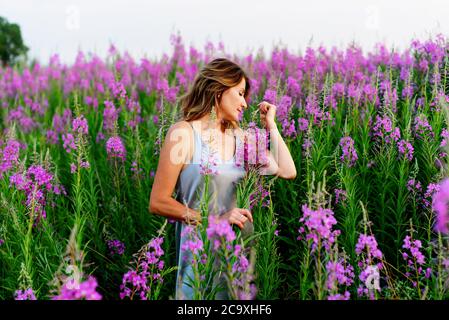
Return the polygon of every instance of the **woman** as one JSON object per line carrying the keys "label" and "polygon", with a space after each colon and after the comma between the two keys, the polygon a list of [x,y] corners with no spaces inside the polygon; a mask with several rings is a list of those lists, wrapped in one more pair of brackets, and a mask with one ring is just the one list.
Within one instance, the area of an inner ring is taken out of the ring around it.
{"label": "woman", "polygon": [[[183,119],[169,128],[162,147],[150,199],[149,208],[150,212],[176,220],[177,254],[178,268],[176,298],[192,299],[193,292],[185,280],[193,271],[185,256],[189,252],[183,252],[179,249],[186,239],[182,231],[187,224],[195,224],[202,221],[199,206],[204,186],[204,170],[214,171],[211,181],[210,193],[214,195],[214,200],[209,207],[209,214],[218,214],[220,218],[242,229],[248,221],[252,223],[253,219],[250,211],[246,208],[236,208],[236,184],[244,175],[244,168],[235,165],[235,152],[243,136],[238,124],[240,114],[247,106],[246,100],[250,93],[249,79],[240,66],[224,58],[218,58],[206,64],[197,76],[191,89],[181,99]],[[272,175],[287,179],[293,179],[297,176],[295,166],[289,151],[278,130],[275,122],[276,106],[263,102],[259,104],[261,121],[270,132],[270,152],[268,152],[268,164],[261,169],[261,174]],[[216,155],[214,169],[205,168],[204,162],[210,160],[210,154]],[[176,190],[176,197],[171,196]]]}

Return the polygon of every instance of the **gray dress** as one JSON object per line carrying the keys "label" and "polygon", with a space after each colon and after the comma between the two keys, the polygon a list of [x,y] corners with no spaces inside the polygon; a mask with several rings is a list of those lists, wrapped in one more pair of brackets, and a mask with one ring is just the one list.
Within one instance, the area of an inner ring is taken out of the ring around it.
{"label": "gray dress", "polygon": [[[228,161],[223,162],[221,159],[217,159],[217,174],[210,176],[209,193],[212,199],[209,203],[209,214],[215,214],[222,215],[236,206],[236,184],[244,177],[245,173],[244,168],[235,166],[236,152],[234,152],[234,157]],[[211,151],[207,143],[202,141],[201,135],[192,126],[194,137],[194,148],[192,160],[180,174],[176,186],[176,199],[188,207],[199,211],[200,201],[205,188],[204,176],[200,174],[200,165],[202,159],[207,159],[208,155]],[[176,253],[178,269],[177,273],[175,299],[193,299],[193,290],[188,283],[188,277],[193,278],[193,272],[191,262],[193,254],[189,251],[182,251],[181,247],[189,237],[187,235],[183,235],[183,231],[186,226],[183,222],[177,221],[175,230],[176,234]],[[224,299],[228,298],[227,293],[222,292],[216,295],[216,299]],[[235,134],[236,150],[240,145],[240,139]]]}

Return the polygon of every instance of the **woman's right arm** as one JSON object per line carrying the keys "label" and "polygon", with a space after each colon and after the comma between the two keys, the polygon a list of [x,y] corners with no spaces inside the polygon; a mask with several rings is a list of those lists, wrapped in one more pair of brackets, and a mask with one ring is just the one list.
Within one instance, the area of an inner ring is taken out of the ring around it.
{"label": "woman's right arm", "polygon": [[162,147],[160,151],[160,155],[153,185],[150,197],[149,206],[149,212],[160,215],[165,217],[190,223],[196,223],[201,221],[201,214],[179,202],[172,197],[175,186],[184,163],[189,159],[192,151],[191,144],[191,131],[187,122],[183,121],[174,124],[169,128]]}

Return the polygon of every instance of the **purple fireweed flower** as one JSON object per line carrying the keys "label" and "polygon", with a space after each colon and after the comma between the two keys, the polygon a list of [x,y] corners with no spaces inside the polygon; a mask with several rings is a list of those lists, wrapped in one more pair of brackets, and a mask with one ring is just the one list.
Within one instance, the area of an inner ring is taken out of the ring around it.
{"label": "purple fireweed flower", "polygon": [[20,289],[15,292],[14,297],[15,300],[37,300],[34,293],[32,288],[28,288],[24,290],[22,290]]}
{"label": "purple fireweed flower", "polygon": [[298,130],[302,132],[306,132],[308,130],[309,122],[307,119],[303,118],[298,118]]}
{"label": "purple fireweed flower", "polygon": [[[362,283],[357,290],[359,296],[366,296],[370,298],[370,299],[374,299],[374,295],[373,290],[366,287],[368,281],[374,277],[379,277],[379,270],[383,269],[383,265],[382,261],[383,256],[382,252],[378,249],[378,245],[376,240],[374,236],[364,234],[360,234],[356,246],[355,251],[359,258],[358,267],[362,270],[358,277]],[[374,288],[380,292],[380,287]]]}
{"label": "purple fireweed flower", "polygon": [[47,143],[51,144],[53,145],[58,144],[59,140],[58,134],[55,131],[51,130],[47,130],[46,133],[46,139]]}
{"label": "purple fireweed flower", "polygon": [[425,98],[423,97],[421,97],[417,99],[416,102],[415,106],[415,110],[419,109],[419,108],[424,106],[425,100]]}
{"label": "purple fireweed flower", "polygon": [[[449,96],[448,96],[443,92],[445,91],[439,91],[434,99],[430,104],[431,108],[432,111],[439,112],[441,111],[441,107],[443,107],[449,104]],[[434,73],[437,74],[438,76],[438,73]],[[438,81],[436,82],[439,82],[439,78]]]}
{"label": "purple fireweed flower", "polygon": [[[425,262],[425,257],[420,250],[422,248],[422,244],[420,240],[413,240],[411,236],[407,235],[404,240],[402,248],[408,250],[401,253],[406,263],[406,271],[405,275],[409,278],[413,276],[423,276],[426,278],[430,277],[431,272],[431,268],[423,269]],[[420,280],[415,278],[414,280],[411,280],[413,285],[417,287],[417,281]]]}
{"label": "purple fireweed flower", "polygon": [[243,273],[248,271],[249,266],[249,262],[247,258],[243,255],[237,255],[238,259],[237,260],[233,265],[232,267],[232,271],[235,272]]}
{"label": "purple fireweed flower", "polygon": [[339,145],[341,146],[343,154],[341,155],[340,160],[345,163],[347,163],[349,167],[353,166],[357,160],[358,156],[354,146],[354,141],[351,137],[347,136],[342,138],[341,139]]}
{"label": "purple fireweed flower", "polygon": [[369,103],[374,103],[378,102],[378,97],[377,92],[378,94],[376,87],[369,83],[363,86],[364,100]]}
{"label": "purple fireweed flower", "polygon": [[[90,163],[87,161],[82,161],[82,159],[79,163],[79,167],[82,168],[90,168]],[[75,163],[71,163],[70,166],[70,172],[73,174],[77,172],[78,167]]]}
{"label": "purple fireweed flower", "polygon": [[344,258],[341,258],[337,261],[328,261],[326,265],[327,278],[326,281],[326,288],[329,293],[328,300],[348,300],[350,296],[348,291],[345,291],[344,295],[338,294],[339,286],[344,286],[348,287],[353,283],[354,275],[354,270],[351,265],[346,263]]}
{"label": "purple fireweed flower", "polygon": [[85,104],[89,106],[93,106],[95,111],[99,110],[98,109],[98,99],[95,97],[86,96],[84,100]]}
{"label": "purple fireweed flower", "polygon": [[115,255],[115,254],[119,255],[123,255],[125,251],[125,244],[122,242],[116,239],[114,240],[108,240],[107,243],[111,255]]}
{"label": "purple fireweed flower", "polygon": [[314,120],[313,124],[319,124],[321,120],[324,114],[323,115],[323,110],[321,109],[317,98],[314,94],[311,94],[306,98],[305,113],[308,116],[312,116]]}
{"label": "purple fireweed flower", "polygon": [[113,81],[110,84],[110,88],[114,97],[118,99],[121,98],[123,99],[126,98],[126,90],[122,82],[118,81],[119,82]]}
{"label": "purple fireweed flower", "polygon": [[414,128],[413,128],[415,135],[418,139],[431,138],[435,137],[434,136],[433,130],[427,119],[425,115],[421,115],[416,117],[415,116],[414,123]]}
{"label": "purple fireweed flower", "polygon": [[420,71],[425,72],[428,70],[428,61],[426,59],[422,59],[419,63],[418,66]]}
{"label": "purple fireweed flower", "polygon": [[343,83],[334,83],[332,87],[332,94],[336,97],[342,97],[344,95],[345,91],[345,87]]}
{"label": "purple fireweed flower", "polygon": [[257,294],[257,288],[254,283],[249,285],[249,290],[243,290],[241,289],[237,290],[237,299],[240,300],[254,300]]}
{"label": "purple fireweed flower", "polygon": [[89,276],[87,280],[80,283],[78,283],[73,279],[68,279],[61,288],[60,294],[52,298],[52,300],[101,300],[102,296],[96,291],[97,285],[97,281],[94,276]]}
{"label": "purple fireweed flower", "polygon": [[114,128],[114,124],[116,120],[117,122],[118,116],[118,112],[114,105],[114,103],[110,101],[106,100],[104,102],[105,107],[103,113],[103,129],[106,131],[115,129]]}
{"label": "purple fireweed flower", "polygon": [[340,202],[344,202],[346,200],[347,196],[347,192],[345,190],[339,189],[335,189],[335,204],[338,204]]}
{"label": "purple fireweed flower", "polygon": [[356,245],[355,252],[360,255],[361,254],[366,250],[367,254],[367,259],[371,259],[375,258],[380,259],[382,258],[382,252],[378,249],[378,245],[376,239],[371,235],[360,234],[358,241]]}
{"label": "purple fireweed flower", "polygon": [[87,118],[86,120],[82,114],[80,117],[76,118],[72,121],[72,128],[73,132],[76,132],[87,135],[88,133],[88,129]]}
{"label": "purple fireweed flower", "polygon": [[151,293],[155,291],[154,286],[157,286],[163,283],[163,279],[161,273],[163,271],[165,264],[161,258],[164,253],[164,251],[161,246],[165,238],[161,237],[152,238],[151,241],[139,250],[138,258],[133,262],[136,266],[132,268],[126,273],[124,274],[120,288],[120,299],[127,297],[132,300],[137,297],[142,300],[146,300],[151,297]]}
{"label": "purple fireweed flower", "polygon": [[405,157],[408,161],[412,161],[413,157],[413,153],[414,149],[412,145],[408,142],[404,140],[400,140],[397,144],[399,152],[399,154],[405,156]]}
{"label": "purple fireweed flower", "polygon": [[288,115],[289,115],[292,104],[292,98],[286,95],[282,96],[276,111],[277,116],[280,122],[287,121],[288,121]]}
{"label": "purple fireweed flower", "polygon": [[297,133],[295,126],[295,121],[293,120],[289,121],[286,119],[285,118],[282,122],[282,134],[283,136],[288,137],[295,138]]}
{"label": "purple fireweed flower", "polygon": [[402,91],[402,97],[404,98],[408,98],[408,99],[412,97],[413,95],[414,89],[412,85],[408,85],[404,87]]}
{"label": "purple fireweed flower", "polygon": [[18,141],[14,140],[9,140],[3,150],[0,149],[0,176],[5,172],[9,171],[14,166],[18,164],[19,156],[21,145]]}
{"label": "purple fireweed flower", "polygon": [[197,234],[195,234],[195,230],[192,226],[187,226],[183,231],[184,236],[186,233],[189,237],[189,239],[184,242],[181,247],[182,252],[183,251],[189,251],[193,253],[195,255],[200,255],[204,249],[203,245],[204,245],[203,241],[201,240]]}
{"label": "purple fireweed flower", "polygon": [[263,100],[266,101],[271,104],[276,104],[277,102],[277,94],[275,90],[267,89],[264,94]]}
{"label": "purple fireweed flower", "polygon": [[436,192],[440,191],[440,184],[430,183],[427,187],[425,194],[424,192],[423,203],[425,207],[430,207],[432,203],[432,198]]}
{"label": "purple fireweed flower", "polygon": [[378,116],[376,116],[376,121],[374,126],[373,127],[373,136],[383,138],[384,136],[392,131],[392,124],[391,119],[387,116],[382,117]]}
{"label": "purple fireweed flower", "polygon": [[269,195],[270,195],[269,191],[265,189],[262,183],[258,180],[256,186],[255,190],[254,192],[250,194],[250,205],[249,209],[252,210],[254,206],[261,202],[261,206],[264,207],[269,207],[270,203],[270,200]]}
{"label": "purple fireweed flower", "polygon": [[39,186],[44,186],[48,189],[46,190],[51,190],[51,180],[53,179],[53,175],[47,172],[42,166],[38,165],[31,165],[28,169],[27,173],[28,177],[32,177],[34,178],[34,182]]}
{"label": "purple fireweed flower", "polygon": [[449,136],[449,132],[445,127],[442,131],[441,135],[442,139],[441,144],[440,142],[440,147],[445,147],[447,144]]}
{"label": "purple fireweed flower", "polygon": [[30,117],[26,115],[23,107],[19,106],[16,110],[11,110],[6,119],[6,122],[10,125],[15,121],[23,132],[27,133],[34,129],[36,126],[37,128],[37,123]]}
{"label": "purple fireweed flower", "polygon": [[301,92],[301,87],[297,80],[294,77],[290,76],[287,79],[287,90],[290,96],[293,97],[297,97]]}
{"label": "purple fireweed flower", "polygon": [[[420,252],[421,247],[422,249],[422,244],[420,240],[413,240],[410,235],[407,235],[404,240],[402,248],[407,249],[409,250],[412,257],[416,259],[416,263],[420,264],[418,265],[422,265],[425,263],[425,259],[424,255]],[[404,258],[408,257],[407,253],[403,254]]]}
{"label": "purple fireweed flower", "polygon": [[371,132],[372,136],[376,138],[378,141],[383,139],[386,143],[389,143],[393,141],[397,142],[400,138],[401,137],[399,128],[393,128],[393,125],[391,119],[387,116],[385,116],[381,117],[377,115],[376,117],[376,121],[373,127]]}
{"label": "purple fireweed flower", "polygon": [[344,261],[341,259],[337,262],[331,261],[327,261],[326,268],[328,275],[326,286],[328,290],[332,290],[337,289],[338,285],[350,286],[353,282],[354,275],[353,271],[353,267],[350,265],[346,265]]}
{"label": "purple fireweed flower", "polygon": [[197,239],[198,240],[186,240],[181,247],[181,250],[185,251],[189,251],[196,255],[200,254],[203,250],[203,243],[202,241]]}
{"label": "purple fireweed flower", "polygon": [[432,209],[436,215],[436,219],[435,230],[444,234],[448,234],[449,232],[448,226],[449,220],[448,208],[449,198],[449,179],[447,178],[440,183],[438,188],[433,195],[432,204]]}
{"label": "purple fireweed flower", "polygon": [[47,194],[54,193],[59,190],[53,184],[54,175],[48,172],[40,165],[31,165],[25,173],[17,172],[9,177],[10,183],[11,186],[15,186],[18,190],[23,191],[26,195],[26,199],[25,203],[28,208],[34,208],[34,212],[36,216],[36,224],[42,218],[46,218],[46,213],[45,208],[47,201]]}
{"label": "purple fireweed flower", "polygon": [[184,251],[189,251],[193,254],[198,256],[199,255],[203,252],[204,248],[204,244],[199,234],[195,228],[196,227],[190,226],[192,225],[189,225],[185,226],[182,232],[182,236],[187,237],[188,237],[186,241],[181,246],[181,250]]}
{"label": "purple fireweed flower", "polygon": [[335,219],[333,211],[329,209],[320,208],[316,210],[311,210],[305,203],[302,207],[303,215],[298,221],[304,225],[298,230],[300,234],[298,241],[303,239],[307,241],[312,240],[312,251],[315,251],[320,243],[326,250],[329,250],[332,244],[336,241],[336,237],[340,234],[340,230],[332,230],[333,226],[337,224],[337,220]]}
{"label": "purple fireweed flower", "polygon": [[72,150],[77,150],[77,147],[75,143],[75,139],[73,135],[71,133],[67,133],[62,135],[63,142],[63,146],[67,153],[71,153]]}
{"label": "purple fireweed flower", "polygon": [[392,141],[398,141],[401,137],[400,129],[397,126],[392,132],[389,137],[386,137],[385,140],[388,144],[389,143]]}
{"label": "purple fireweed flower", "polygon": [[350,293],[349,291],[345,291],[344,294],[340,294],[340,293],[334,295],[330,295],[328,296],[328,300],[349,300],[350,298]]}
{"label": "purple fireweed flower", "polygon": [[208,220],[208,226],[206,232],[208,238],[213,244],[213,249],[217,251],[224,240],[226,243],[232,243],[236,238],[235,232],[232,230],[232,226],[226,220],[219,217],[215,215],[209,215]]}
{"label": "purple fireweed flower", "polygon": [[83,168],[90,168],[90,163],[87,161],[81,161],[80,163],[80,167]]}
{"label": "purple fireweed flower", "polygon": [[420,182],[415,180],[416,179],[410,179],[407,183],[407,188],[410,192],[414,193],[418,193],[422,192],[422,187]]}
{"label": "purple fireweed flower", "polygon": [[106,143],[106,147],[107,153],[109,158],[118,158],[124,161],[125,159],[126,154],[126,150],[124,145],[120,137],[116,136],[109,138]]}
{"label": "purple fireweed flower", "polygon": [[352,83],[351,82],[347,88],[347,94],[348,98],[353,98],[349,100],[353,100],[356,104],[357,103],[359,102],[362,95],[362,88],[356,84]]}
{"label": "purple fireweed flower", "polygon": [[143,169],[139,167],[137,161],[133,161],[130,169],[133,173],[132,178],[137,180],[141,178],[142,177]]}
{"label": "purple fireweed flower", "polygon": [[250,263],[247,258],[242,251],[238,251],[236,255],[236,260],[232,266],[233,279],[232,286],[234,290],[237,300],[253,300],[256,298],[257,290],[256,286],[251,282],[255,279],[250,269]]}
{"label": "purple fireweed flower", "polygon": [[312,139],[308,138],[306,138],[303,143],[302,145],[303,155],[307,157],[311,155],[311,151],[313,144],[313,143]]}
{"label": "purple fireweed flower", "polygon": [[105,135],[100,131],[99,131],[96,138],[96,142],[99,143],[100,141],[105,139]]}

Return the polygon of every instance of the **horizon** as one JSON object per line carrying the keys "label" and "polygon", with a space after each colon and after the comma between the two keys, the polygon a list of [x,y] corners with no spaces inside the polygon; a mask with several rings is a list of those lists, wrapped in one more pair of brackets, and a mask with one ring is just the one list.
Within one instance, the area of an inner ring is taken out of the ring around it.
{"label": "horizon", "polygon": [[[440,34],[449,35],[449,23],[446,18],[449,11],[449,5],[441,0],[433,0],[426,2],[400,0],[393,3],[383,0],[376,3],[360,3],[355,0],[346,0],[340,3],[322,0],[311,3],[282,0],[273,5],[267,0],[240,3],[235,0],[228,1],[227,6],[217,3],[210,3],[206,0],[149,2],[114,0],[107,2],[69,1],[44,1],[26,0],[19,3],[8,3],[4,0],[0,0],[3,17],[12,23],[17,23],[20,27],[25,44],[30,48],[28,55],[29,60],[37,59],[39,63],[46,64],[52,55],[58,54],[62,63],[71,64],[80,50],[86,54],[92,53],[105,58],[111,43],[122,53],[128,52],[134,59],[146,58],[159,60],[163,55],[171,53],[170,35],[179,31],[186,49],[192,46],[201,51],[209,40],[216,46],[222,40],[226,53],[242,56],[262,50],[266,54],[272,52],[275,46],[285,47],[292,53],[304,52],[307,47],[317,48],[322,46],[328,49],[335,47],[343,49],[354,43],[365,52],[374,52],[376,44],[381,43],[392,49],[405,50],[414,39],[425,40]],[[239,24],[229,23],[235,21],[245,21],[243,29]],[[201,19],[203,23],[195,23]]]}

